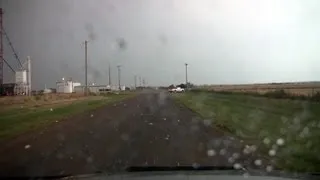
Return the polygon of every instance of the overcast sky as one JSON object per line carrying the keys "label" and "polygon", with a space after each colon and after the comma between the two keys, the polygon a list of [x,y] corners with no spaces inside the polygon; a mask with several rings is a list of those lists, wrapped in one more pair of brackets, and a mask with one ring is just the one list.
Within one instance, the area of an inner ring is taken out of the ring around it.
{"label": "overcast sky", "polygon": [[[196,84],[211,84],[273,82],[288,81],[312,81],[320,79],[320,0],[314,0],[140,0],[1,0],[1,6],[4,11],[4,26],[20,58],[24,61],[28,55],[32,57],[33,77],[33,87],[38,88],[43,88],[45,84],[50,87],[55,87],[55,82],[63,77],[71,77],[76,81],[84,82],[84,50],[83,41],[88,39],[89,82],[95,82],[101,84],[108,84],[108,62],[112,67],[112,81],[115,85],[117,81],[116,65],[122,65],[122,82],[127,85],[134,85],[134,75],[144,77],[149,85],[165,85],[184,82],[185,78],[184,62],[189,63],[189,80]],[[5,57],[13,67],[18,68],[18,64],[13,55],[6,41],[4,39]],[[116,45],[116,40],[123,37],[127,44],[127,48],[119,49]],[[14,75],[5,67],[5,82],[14,81]]]}

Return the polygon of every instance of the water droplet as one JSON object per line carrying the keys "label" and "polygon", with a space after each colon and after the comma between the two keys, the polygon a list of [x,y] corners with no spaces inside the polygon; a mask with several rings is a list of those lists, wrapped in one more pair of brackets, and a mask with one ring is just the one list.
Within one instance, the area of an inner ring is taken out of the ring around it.
{"label": "water droplet", "polygon": [[234,169],[238,169],[237,170],[242,168],[241,164],[240,163],[236,163],[233,165]]}
{"label": "water droplet", "polygon": [[275,156],[276,155],[276,151],[273,149],[269,150],[269,153],[267,153],[271,156]]}
{"label": "water droplet", "polygon": [[249,173],[245,172],[243,175],[244,178],[249,178]]}
{"label": "water droplet", "polygon": [[277,139],[276,143],[278,143],[276,144],[280,146],[284,145],[284,139],[280,138],[278,139]]}
{"label": "water droplet", "polygon": [[55,122],[58,123],[60,121],[56,120]]}
{"label": "water droplet", "polygon": [[235,159],[238,159],[240,156],[240,154],[238,153],[233,153],[232,157]]}
{"label": "water droplet", "polygon": [[53,111],[53,108],[50,108],[50,111]]}
{"label": "water droplet", "polygon": [[296,116],[293,120],[293,121],[295,124],[299,124],[300,123],[300,119],[297,117]]}
{"label": "water droplet", "polygon": [[268,172],[271,172],[273,169],[274,168],[270,165],[269,164],[266,168],[267,173]]}
{"label": "water droplet", "polygon": [[207,155],[210,156],[215,156],[216,154],[216,152],[212,149],[211,149],[207,151]]}
{"label": "water droplet", "polygon": [[255,152],[257,150],[257,146],[253,145],[249,147],[249,148],[251,152]]}
{"label": "water droplet", "polygon": [[194,169],[198,169],[200,166],[201,165],[197,163],[193,163],[192,166]]}
{"label": "water droplet", "polygon": [[152,124],[154,123],[149,123],[150,126],[154,125]]}
{"label": "water droplet", "polygon": [[178,122],[180,122],[179,118],[177,121]]}
{"label": "water droplet", "polygon": [[28,149],[32,146],[28,144],[26,145],[25,146],[25,147],[23,148]]}
{"label": "water droplet", "polygon": [[164,121],[166,121],[166,118],[163,118]]}
{"label": "water droplet", "polygon": [[270,140],[269,138],[264,138],[263,143],[267,145],[269,145],[271,141]]}
{"label": "water droplet", "polygon": [[250,153],[250,149],[246,147],[243,149],[243,153],[245,154],[249,154]]}
{"label": "water droplet", "polygon": [[95,115],[91,114],[90,117],[93,117]]}
{"label": "water droplet", "polygon": [[254,164],[257,166],[261,166],[262,165],[262,161],[259,159],[258,159],[254,161]]}
{"label": "water droplet", "polygon": [[225,155],[226,154],[226,150],[225,149],[221,149],[219,152],[220,155]]}
{"label": "water droplet", "polygon": [[233,164],[235,160],[234,159],[233,157],[229,157],[228,160],[229,163]]}

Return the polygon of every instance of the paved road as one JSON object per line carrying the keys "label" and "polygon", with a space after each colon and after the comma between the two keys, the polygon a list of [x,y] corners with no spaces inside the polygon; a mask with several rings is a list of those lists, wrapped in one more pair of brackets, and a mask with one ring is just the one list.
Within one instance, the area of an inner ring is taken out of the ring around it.
{"label": "paved road", "polygon": [[81,174],[94,173],[100,171],[122,171],[129,166],[193,166],[197,165],[206,166],[232,166],[236,163],[245,164],[252,164],[256,158],[243,154],[243,142],[226,134],[212,126],[209,121],[204,120],[185,107],[174,102],[171,96],[164,92],[140,93],[137,97],[104,107],[91,112],[85,113],[55,124],[49,127],[16,139],[1,147],[0,154],[0,176],[43,176],[69,174]]}

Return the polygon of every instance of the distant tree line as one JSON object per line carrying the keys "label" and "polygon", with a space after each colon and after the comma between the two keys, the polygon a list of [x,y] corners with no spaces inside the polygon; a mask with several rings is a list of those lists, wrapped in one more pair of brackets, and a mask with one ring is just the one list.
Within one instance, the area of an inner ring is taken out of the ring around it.
{"label": "distant tree line", "polygon": [[194,84],[190,83],[187,84],[187,85],[184,83],[182,83],[175,86],[174,84],[169,85],[171,86],[166,87],[170,89],[177,87],[184,88],[184,89],[188,87],[189,88],[193,88],[194,86]]}

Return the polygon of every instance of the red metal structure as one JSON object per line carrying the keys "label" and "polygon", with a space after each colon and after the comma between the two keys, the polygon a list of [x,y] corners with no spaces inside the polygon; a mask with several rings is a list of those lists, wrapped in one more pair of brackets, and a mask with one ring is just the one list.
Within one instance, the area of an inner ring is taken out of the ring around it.
{"label": "red metal structure", "polygon": [[3,12],[1,7],[0,10],[0,87],[3,83],[3,58],[4,58],[3,55],[3,38],[2,40],[3,36],[3,27],[2,18]]}

